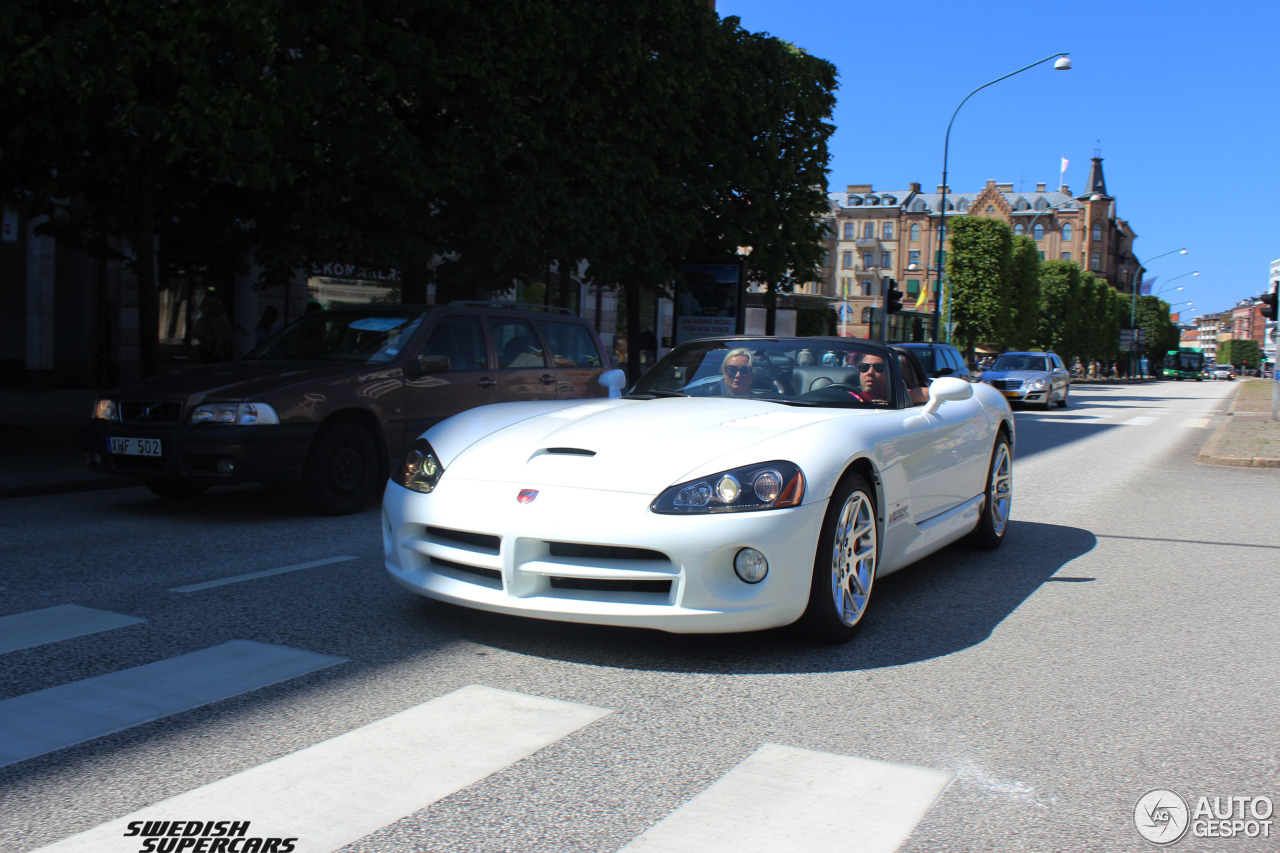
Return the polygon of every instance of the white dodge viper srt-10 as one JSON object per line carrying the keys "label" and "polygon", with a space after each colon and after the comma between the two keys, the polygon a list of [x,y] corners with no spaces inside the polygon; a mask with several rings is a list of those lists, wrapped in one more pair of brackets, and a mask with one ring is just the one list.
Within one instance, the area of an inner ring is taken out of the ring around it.
{"label": "white dodge viper srt-10", "polygon": [[495,404],[461,413],[423,432],[396,465],[384,492],[382,523],[386,569],[409,591],[453,605],[527,617],[688,633],[753,631],[796,623],[817,642],[839,642],[850,639],[866,618],[875,580],[961,539],[989,549],[1002,543],[1010,519],[1014,420],[1004,396],[990,386],[942,376],[927,386],[912,353],[855,338],[726,337],[685,342],[666,354],[629,390],[620,370],[601,376],[611,398]]}

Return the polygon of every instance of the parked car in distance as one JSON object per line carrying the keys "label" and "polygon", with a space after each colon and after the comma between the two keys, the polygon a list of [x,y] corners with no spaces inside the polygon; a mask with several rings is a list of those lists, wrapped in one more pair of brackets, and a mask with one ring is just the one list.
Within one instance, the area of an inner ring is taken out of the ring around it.
{"label": "parked car in distance", "polygon": [[914,351],[920,364],[925,371],[926,377],[931,380],[940,376],[954,376],[973,382],[974,377],[963,356],[957,348],[949,344],[928,342],[904,342],[892,344],[895,348],[906,348]]}
{"label": "parked car in distance", "polygon": [[1235,368],[1229,364],[1214,364],[1209,369],[1209,377],[1213,379],[1222,379],[1234,381],[1236,375]]}
{"label": "parked car in distance", "polygon": [[1063,408],[1067,407],[1070,388],[1070,376],[1058,355],[1052,351],[1004,352],[995,359],[990,368],[981,374],[979,381],[990,385],[998,390],[1012,403],[1023,403],[1048,409],[1055,403]]}
{"label": "parked car in distance", "polygon": [[[881,343],[853,338],[724,337],[689,341],[667,353],[620,399],[499,406],[463,413],[431,428],[411,445],[384,491],[382,532],[386,568],[393,580],[418,595],[470,608],[535,618],[687,633],[752,631],[796,623],[819,642],[847,641],[863,623],[877,579],[960,539],[991,549],[1001,544],[1011,515],[1014,423],[1007,401],[994,389],[947,376],[934,380],[922,405],[910,400],[896,353]],[[799,357],[815,349],[823,355],[815,361]]]}
{"label": "parked car in distance", "polygon": [[398,460],[409,442],[432,424],[465,410],[490,403],[602,397],[609,393],[599,380],[607,368],[605,349],[592,324],[565,309],[497,303],[457,302],[442,306],[362,305],[309,313],[237,360],[197,366],[149,378],[100,397],[81,438],[87,464],[95,470],[136,478],[162,497],[190,497],[212,486],[254,482],[303,485],[306,501],[315,512],[334,515],[356,512],[376,498],[387,478],[390,460]]}

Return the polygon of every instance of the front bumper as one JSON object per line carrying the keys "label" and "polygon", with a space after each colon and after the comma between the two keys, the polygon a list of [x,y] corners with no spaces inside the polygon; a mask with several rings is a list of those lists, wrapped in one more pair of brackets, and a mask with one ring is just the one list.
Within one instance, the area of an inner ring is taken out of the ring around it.
{"label": "front bumper", "polygon": [[[386,568],[395,580],[410,591],[440,601],[495,612],[571,622],[656,629],[676,633],[711,633],[752,631],[790,624],[801,616],[808,602],[816,545],[827,503],[823,500],[784,510],[680,516],[651,513],[651,495],[545,486],[532,503],[518,504],[516,495],[531,484],[447,480],[447,476],[432,494],[419,494],[389,481],[384,496],[382,524]],[[746,584],[733,572],[733,558],[742,547],[754,547],[767,557],[770,571],[760,583]]]}
{"label": "front bumper", "polygon": [[[178,480],[209,485],[231,485],[248,482],[294,482],[300,480],[311,443],[318,428],[318,424],[295,424],[240,426],[208,425],[173,427],[144,427],[94,419],[81,433],[81,443],[87,465],[93,470],[148,480]],[[111,454],[110,441],[112,437],[159,440],[161,452],[159,456]]]}

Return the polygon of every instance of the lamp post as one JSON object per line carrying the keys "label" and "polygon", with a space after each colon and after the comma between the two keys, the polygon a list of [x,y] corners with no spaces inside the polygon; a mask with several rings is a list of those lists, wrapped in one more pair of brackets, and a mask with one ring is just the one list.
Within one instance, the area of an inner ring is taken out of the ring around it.
{"label": "lamp post", "polygon": [[[928,276],[929,271],[937,273],[940,289],[944,276],[942,269],[916,263],[912,262],[905,268],[908,273],[924,271],[925,273],[924,282],[922,286],[923,292],[927,294]],[[932,337],[934,342],[938,341],[937,327],[935,326]],[[935,324],[937,319],[937,314],[935,310]]]}
{"label": "lamp post", "polygon": [[[1158,291],[1153,295],[1157,296],[1161,293],[1165,292],[1169,289],[1169,285],[1174,281],[1182,277],[1191,276],[1198,276],[1200,275],[1199,271],[1193,271],[1176,276],[1168,281],[1165,286]],[[1177,291],[1182,291],[1184,287],[1180,286],[1175,289]]]}
{"label": "lamp post", "polygon": [[[959,111],[972,96],[983,89],[1051,60],[1055,60],[1054,65],[1055,70],[1071,70],[1071,63],[1066,52],[1058,52],[986,83],[970,92],[960,103],[955,110],[948,125],[944,142],[944,156],[939,213],[939,259],[946,253],[946,203],[949,149],[949,137],[955,118]],[[938,280],[939,290],[934,309],[935,326],[934,331],[934,342],[939,340],[941,309],[941,303],[945,296],[944,282],[940,271]],[[948,327],[950,323],[950,306],[948,306]],[[946,341],[950,342],[949,327]],[[939,267],[943,266],[939,260]]]}
{"label": "lamp post", "polygon": [[1130,377],[1135,373],[1136,345],[1136,303],[1139,287],[1141,272],[1150,262],[1165,256],[1176,253],[1186,255],[1188,251],[1186,248],[1179,248],[1155,256],[1144,263],[1134,256],[1136,266],[1133,275],[1131,286],[1131,321],[1130,328],[1132,336],[1130,344]]}

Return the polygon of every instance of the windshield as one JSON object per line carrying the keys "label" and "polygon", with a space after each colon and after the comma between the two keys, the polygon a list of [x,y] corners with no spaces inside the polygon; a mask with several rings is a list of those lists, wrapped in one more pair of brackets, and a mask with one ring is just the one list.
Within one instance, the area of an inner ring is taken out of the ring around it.
{"label": "windshield", "polygon": [[368,363],[389,362],[398,357],[426,315],[420,311],[388,310],[349,311],[340,310],[315,312],[307,315],[267,340],[244,356],[243,360],[317,360]]}
{"label": "windshield", "polygon": [[990,370],[1001,371],[1048,371],[1047,360],[1044,356],[1025,354],[1005,354],[998,357],[992,366]]}
{"label": "windshield", "polygon": [[1188,352],[1170,351],[1166,356],[1166,364],[1170,369],[1182,371],[1198,371],[1202,368],[1204,356],[1199,352]]}
{"label": "windshield", "polygon": [[785,404],[857,408],[897,407],[897,362],[890,351],[857,339],[748,339],[705,339],[686,343],[669,352],[642,377],[629,396],[715,396],[773,400]]}

